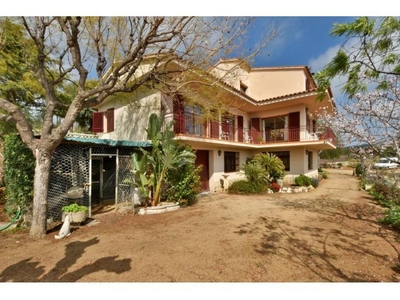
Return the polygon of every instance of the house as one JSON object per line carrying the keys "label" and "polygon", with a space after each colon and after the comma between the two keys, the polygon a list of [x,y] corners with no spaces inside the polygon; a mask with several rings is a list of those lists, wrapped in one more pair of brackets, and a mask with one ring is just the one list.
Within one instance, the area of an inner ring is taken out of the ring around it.
{"label": "house", "polygon": [[206,72],[210,83],[203,87],[198,84],[188,85],[187,89],[181,92],[167,93],[158,88],[143,87],[128,95],[122,95],[111,98],[97,107],[97,111],[93,115],[93,130],[99,139],[135,141],[147,141],[147,135],[145,130],[151,112],[159,113],[164,110],[166,120],[175,120],[174,130],[179,141],[192,146],[197,156],[196,165],[203,165],[201,176],[203,190],[218,191],[225,189],[232,181],[243,178],[243,174],[238,168],[258,152],[267,152],[275,154],[284,162],[286,173],[285,181],[292,183],[297,175],[304,174],[311,177],[318,177],[318,153],[321,149],[335,149],[335,135],[328,129],[318,128],[317,118],[322,109],[332,113],[335,109],[331,91],[327,90],[323,99],[317,101],[317,86],[310,71],[307,66],[274,67],[252,68],[240,59],[232,59],[220,61]]}

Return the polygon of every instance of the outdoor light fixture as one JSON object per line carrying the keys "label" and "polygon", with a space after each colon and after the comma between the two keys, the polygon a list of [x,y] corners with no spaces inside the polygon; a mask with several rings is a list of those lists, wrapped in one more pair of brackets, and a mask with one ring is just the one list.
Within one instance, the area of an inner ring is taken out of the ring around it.
{"label": "outdoor light fixture", "polygon": [[218,150],[218,156],[221,156],[222,151],[220,150]]}

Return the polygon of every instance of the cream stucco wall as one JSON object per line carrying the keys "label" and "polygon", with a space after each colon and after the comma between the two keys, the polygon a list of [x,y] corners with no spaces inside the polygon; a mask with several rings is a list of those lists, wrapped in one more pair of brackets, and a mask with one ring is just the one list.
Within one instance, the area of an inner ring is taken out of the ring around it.
{"label": "cream stucco wall", "polygon": [[236,60],[230,60],[219,64],[210,72],[218,78],[221,78],[228,84],[239,90],[240,88],[240,82],[246,83],[249,79],[249,69],[246,64],[241,64]]}
{"label": "cream stucco wall", "polygon": [[[153,113],[159,114],[161,110],[161,96],[160,92],[142,88],[126,96],[118,96],[108,101],[97,109],[100,111],[105,111],[110,108],[114,108],[114,131],[101,133],[99,136],[100,138],[116,140],[147,141],[147,134],[145,130],[148,125],[149,116]],[[104,131],[106,131],[107,125],[105,119],[104,127]]]}
{"label": "cream stucco wall", "polygon": [[306,82],[307,76],[304,67],[292,67],[250,68],[247,64],[242,63],[238,60],[234,59],[220,62],[211,72],[216,76],[223,79],[227,83],[237,89],[240,89],[240,84],[243,83],[247,88],[246,94],[256,100],[261,100],[294,93],[301,92],[306,90]]}
{"label": "cream stucco wall", "polygon": [[[224,173],[224,151],[239,152],[239,166],[242,166],[246,161],[246,159],[251,157],[250,151],[244,150],[238,151],[231,149],[222,147],[218,148],[209,149],[209,169],[210,177],[209,181],[210,191],[220,191],[227,188],[231,182],[237,180],[245,178],[243,172],[232,172]],[[221,150],[221,156],[218,155],[218,150]]]}
{"label": "cream stucco wall", "polygon": [[303,69],[253,69],[246,80],[242,82],[248,86],[248,95],[256,100],[261,100],[298,92],[305,91],[306,89],[306,77]]}

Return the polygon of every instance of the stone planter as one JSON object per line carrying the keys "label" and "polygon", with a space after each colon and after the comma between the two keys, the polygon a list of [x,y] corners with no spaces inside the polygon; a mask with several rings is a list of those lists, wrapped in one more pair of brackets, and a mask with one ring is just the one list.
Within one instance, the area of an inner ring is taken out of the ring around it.
{"label": "stone planter", "polygon": [[139,212],[137,213],[140,215],[153,214],[157,214],[172,211],[178,210],[180,207],[179,203],[161,203],[160,205],[156,206],[149,207],[145,208],[140,208]]}
{"label": "stone planter", "polygon": [[66,221],[65,220],[66,215],[69,214],[70,218],[70,222],[73,223],[80,223],[84,222],[87,218],[88,216],[88,212],[86,211],[80,211],[76,212],[62,212],[62,222]]}

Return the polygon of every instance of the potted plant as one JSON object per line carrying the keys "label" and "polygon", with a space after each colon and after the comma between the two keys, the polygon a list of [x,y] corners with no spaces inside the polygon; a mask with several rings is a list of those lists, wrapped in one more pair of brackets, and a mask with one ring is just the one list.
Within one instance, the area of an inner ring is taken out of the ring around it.
{"label": "potted plant", "polygon": [[62,222],[64,222],[66,214],[70,216],[70,222],[73,223],[79,223],[83,222],[87,219],[88,215],[88,209],[86,206],[78,205],[77,203],[73,203],[62,207]]}

